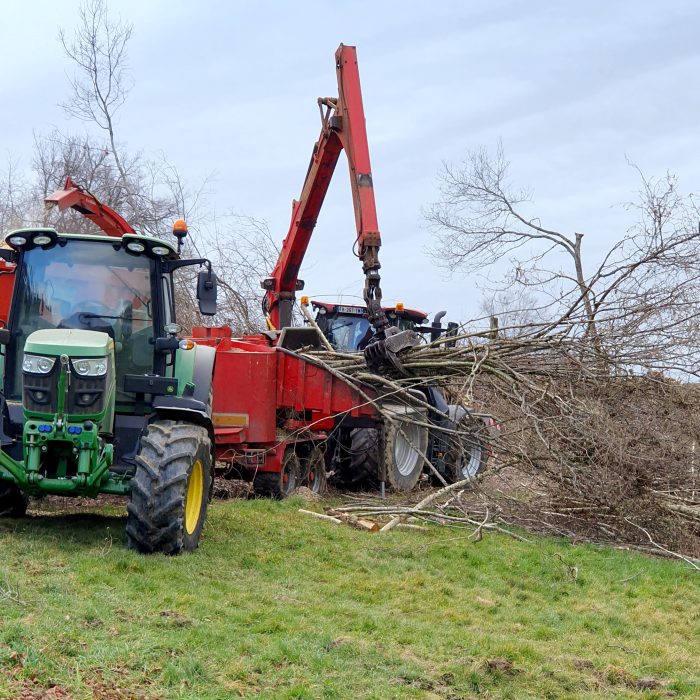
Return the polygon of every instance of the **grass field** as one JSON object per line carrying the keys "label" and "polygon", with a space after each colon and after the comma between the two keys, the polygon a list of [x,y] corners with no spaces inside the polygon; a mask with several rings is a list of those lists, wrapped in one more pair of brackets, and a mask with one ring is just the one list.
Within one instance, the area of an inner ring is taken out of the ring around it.
{"label": "grass field", "polygon": [[540,538],[529,544],[493,535],[476,544],[459,538],[460,531],[436,527],[428,533],[402,531],[378,535],[315,521],[296,512],[302,502],[294,498],[288,502],[246,501],[214,502],[202,545],[195,554],[176,558],[137,556],[123,547],[123,511],[108,505],[94,514],[47,515],[0,522],[0,698],[102,698],[383,698],[700,698],[700,578],[681,563]]}

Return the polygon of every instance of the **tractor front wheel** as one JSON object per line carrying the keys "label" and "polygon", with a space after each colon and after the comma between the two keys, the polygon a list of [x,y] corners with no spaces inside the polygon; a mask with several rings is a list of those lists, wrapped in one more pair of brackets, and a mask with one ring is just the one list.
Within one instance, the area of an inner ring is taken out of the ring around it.
{"label": "tractor front wheel", "polygon": [[466,413],[456,424],[457,433],[450,438],[450,446],[445,456],[448,480],[452,483],[467,479],[473,479],[484,470],[488,459],[487,447],[481,436],[484,431],[484,425],[477,419]]}
{"label": "tractor front wheel", "polygon": [[161,420],[149,425],[146,433],[141,439],[140,449],[136,459],[136,472],[131,481],[131,490],[126,527],[129,547],[143,553],[160,552],[173,555],[197,549],[205,520],[212,476],[211,442],[208,432],[204,427],[181,421]]}
{"label": "tractor front wheel", "polygon": [[386,471],[386,482],[390,488],[398,492],[410,491],[419,480],[423,470],[424,460],[421,454],[427,452],[428,432],[427,428],[416,424],[409,419],[403,419],[396,417],[393,421],[384,423],[384,451],[380,450],[379,430],[372,428],[361,428],[354,431],[351,438],[350,480],[356,483],[373,485],[381,482],[382,465]]}
{"label": "tractor front wheel", "polygon": [[401,420],[397,418],[393,422],[385,424],[385,450],[386,478],[389,485],[393,490],[401,492],[411,491],[418,482],[422,473],[425,461],[422,455],[427,452],[428,436],[428,429],[409,420]]}
{"label": "tractor front wheel", "polygon": [[6,482],[0,482],[0,517],[9,517],[16,518],[23,517],[26,513],[28,502],[27,498],[14,483]]}

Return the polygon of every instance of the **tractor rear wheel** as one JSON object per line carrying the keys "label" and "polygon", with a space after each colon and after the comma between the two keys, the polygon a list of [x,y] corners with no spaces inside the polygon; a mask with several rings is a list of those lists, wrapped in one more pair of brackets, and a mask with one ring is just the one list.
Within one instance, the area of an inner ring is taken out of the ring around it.
{"label": "tractor rear wheel", "polygon": [[28,503],[28,499],[20,490],[16,484],[8,482],[0,482],[0,517],[7,517],[16,518],[23,517],[26,513]]}
{"label": "tractor rear wheel", "polygon": [[323,494],[326,490],[327,484],[325,458],[323,451],[318,447],[314,447],[304,461],[304,471],[305,475],[302,483],[309,488],[315,494]]}
{"label": "tractor rear wheel", "polygon": [[381,468],[383,460],[386,470],[386,482],[394,491],[410,491],[419,480],[423,470],[424,460],[420,453],[426,454],[428,438],[428,431],[426,427],[417,425],[410,420],[403,420],[397,417],[392,422],[386,421],[384,429],[384,443],[383,459],[380,451],[378,430],[373,428],[364,428],[355,430],[351,437],[351,463],[352,481],[359,482],[365,480],[375,484],[381,480]]}
{"label": "tractor rear wheel", "polygon": [[445,456],[445,463],[449,483],[474,478],[485,468],[487,461],[487,448],[479,434],[483,431],[483,424],[468,414],[464,414],[456,424],[456,430],[460,432],[450,438],[450,446]]}
{"label": "tractor rear wheel", "polygon": [[282,461],[281,470],[277,472],[259,472],[255,474],[253,481],[254,493],[258,496],[271,498],[279,500],[285,498],[293,493],[301,481],[301,463],[293,448],[287,448]]}
{"label": "tractor rear wheel", "polygon": [[380,468],[379,435],[378,430],[374,428],[358,428],[351,433],[349,469],[344,479],[351,484],[360,487],[368,486],[374,488],[379,481]]}
{"label": "tractor rear wheel", "polygon": [[150,424],[141,440],[140,450],[136,458],[136,472],[130,483],[131,488],[126,529],[129,547],[143,553],[160,552],[173,555],[194,550],[198,546],[205,520],[210,490],[212,466],[211,443],[208,431],[203,427],[182,421],[162,420]]}

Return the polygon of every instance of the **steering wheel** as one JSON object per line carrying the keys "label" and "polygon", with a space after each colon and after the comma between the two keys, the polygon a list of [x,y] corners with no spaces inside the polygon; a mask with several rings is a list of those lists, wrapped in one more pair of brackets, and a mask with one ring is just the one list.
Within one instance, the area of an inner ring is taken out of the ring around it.
{"label": "steering wheel", "polygon": [[114,315],[109,308],[99,302],[93,301],[84,301],[74,305],[72,313],[61,320],[57,327],[60,329],[77,329],[92,330],[106,333],[115,340],[114,320],[110,317]]}

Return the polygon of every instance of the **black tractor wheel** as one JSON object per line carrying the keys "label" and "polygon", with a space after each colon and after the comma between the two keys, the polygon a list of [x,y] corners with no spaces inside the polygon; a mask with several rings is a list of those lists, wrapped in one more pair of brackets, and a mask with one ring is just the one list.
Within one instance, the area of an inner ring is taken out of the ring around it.
{"label": "black tractor wheel", "polygon": [[28,499],[20,490],[16,484],[8,482],[0,482],[0,517],[4,517],[19,518],[25,516],[28,505]]}
{"label": "black tractor wheel", "polygon": [[210,491],[212,464],[211,443],[208,431],[203,427],[182,421],[160,420],[149,425],[146,433],[141,439],[140,449],[136,459],[136,472],[130,483],[131,489],[126,529],[129,547],[143,553],[160,552],[173,555],[194,550],[198,546],[205,520]]}
{"label": "black tractor wheel", "polygon": [[482,423],[468,414],[464,414],[457,422],[456,429],[460,433],[451,436],[449,448],[445,456],[446,471],[449,483],[474,478],[485,468],[488,455],[486,446],[481,436],[484,428]]}
{"label": "black tractor wheel", "polygon": [[360,428],[353,431],[351,436],[349,468],[344,474],[344,480],[350,485],[361,487],[374,488],[379,481],[380,470],[379,435],[378,430],[374,428]]}
{"label": "black tractor wheel", "polygon": [[326,491],[327,483],[325,459],[323,451],[318,447],[314,447],[309,454],[304,460],[304,478],[302,483],[314,493],[321,495]]}
{"label": "black tractor wheel", "polygon": [[402,419],[397,415],[392,422],[386,421],[384,429],[384,443],[383,458],[380,450],[378,430],[373,428],[359,429],[353,432],[351,439],[351,479],[356,482],[367,481],[374,485],[381,481],[381,469],[383,461],[386,471],[386,484],[395,491],[411,491],[420,478],[425,461],[420,453],[426,454],[428,439],[428,430],[423,426],[416,425],[409,419]]}
{"label": "black tractor wheel", "polygon": [[301,465],[298,457],[292,448],[288,448],[284,455],[280,472],[256,472],[253,481],[254,492],[257,496],[271,498],[279,500],[287,497],[292,494],[299,484],[301,479]]}

